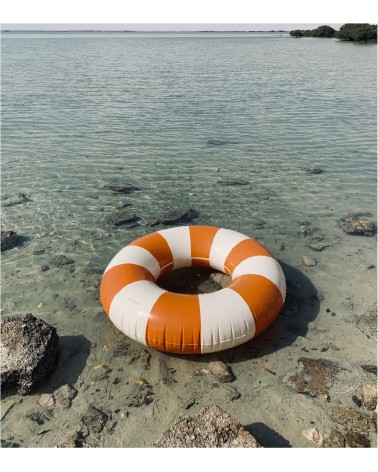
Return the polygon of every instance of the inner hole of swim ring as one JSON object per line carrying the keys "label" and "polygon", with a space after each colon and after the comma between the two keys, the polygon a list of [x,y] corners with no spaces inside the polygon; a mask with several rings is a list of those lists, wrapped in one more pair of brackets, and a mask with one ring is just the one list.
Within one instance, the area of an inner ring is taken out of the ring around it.
{"label": "inner hole of swim ring", "polygon": [[196,267],[187,267],[185,268],[177,269],[161,276],[157,281],[157,285],[166,290],[177,293],[188,294],[212,293],[222,289],[229,285],[232,281],[231,277],[223,273],[210,268]]}

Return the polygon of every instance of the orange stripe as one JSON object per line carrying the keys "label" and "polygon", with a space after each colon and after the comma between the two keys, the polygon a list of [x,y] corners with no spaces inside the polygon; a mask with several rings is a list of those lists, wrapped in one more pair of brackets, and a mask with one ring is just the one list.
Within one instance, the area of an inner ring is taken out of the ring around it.
{"label": "orange stripe", "polygon": [[173,264],[173,256],[170,248],[165,238],[159,233],[156,232],[142,237],[129,244],[141,247],[149,251],[158,261],[161,268],[169,264]]}
{"label": "orange stripe", "polygon": [[159,298],[153,307],[149,318],[147,322],[146,333],[146,341],[148,346],[160,350],[171,352],[193,354],[201,352],[201,332],[200,309],[198,295],[188,295],[169,292],[165,292]]}
{"label": "orange stripe", "polygon": [[218,232],[219,228],[214,227],[202,226],[191,226],[189,228],[190,232],[191,248],[192,266],[210,267],[210,261],[209,263],[211,247],[216,233]]}
{"label": "orange stripe", "polygon": [[249,274],[251,275],[243,275],[235,279],[228,287],[229,288],[239,293],[248,305],[255,319],[256,331],[255,336],[256,336],[266,329],[274,320],[277,316],[282,307],[283,303],[282,295],[276,285],[268,279],[262,276]]}
{"label": "orange stripe", "polygon": [[254,256],[261,256],[259,255],[269,256],[273,257],[271,253],[255,240],[253,239],[247,239],[238,243],[231,251],[227,257],[225,261],[225,272],[230,276],[239,263],[248,258]]}
{"label": "orange stripe", "polygon": [[133,264],[123,264],[112,267],[104,275],[101,283],[100,292],[101,301],[108,316],[110,307],[110,306],[116,294],[123,288],[129,284],[141,280],[148,280],[154,282],[155,280],[152,274],[148,270],[141,266]]}

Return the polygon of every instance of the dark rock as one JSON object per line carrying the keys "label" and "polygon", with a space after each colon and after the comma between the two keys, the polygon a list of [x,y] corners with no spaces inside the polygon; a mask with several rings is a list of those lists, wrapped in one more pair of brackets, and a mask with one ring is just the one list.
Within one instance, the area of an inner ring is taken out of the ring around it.
{"label": "dark rock", "polygon": [[324,435],[324,439],[323,446],[326,448],[344,448],[345,446],[345,437],[338,431],[334,429]]}
{"label": "dark rock", "polygon": [[211,373],[221,382],[223,383],[227,382],[231,382],[235,380],[235,376],[232,371],[230,367],[221,361],[213,361],[208,364],[208,368]]}
{"label": "dark rock", "polygon": [[1,231],[1,252],[12,248],[18,244],[19,238],[16,232],[12,231]]}
{"label": "dark rock", "polygon": [[324,170],[320,168],[314,167],[316,168],[306,168],[306,172],[309,174],[316,175],[323,174],[324,172]]}
{"label": "dark rock", "polygon": [[31,410],[26,413],[26,417],[31,420],[35,422],[39,425],[40,425],[44,424],[44,420],[42,415],[40,411],[36,410]]}
{"label": "dark rock", "polygon": [[319,252],[328,247],[329,247],[329,244],[322,242],[310,242],[308,245],[309,248],[317,252]]}
{"label": "dark rock", "polygon": [[65,265],[69,265],[74,263],[76,262],[72,259],[64,255],[60,255],[53,257],[50,262],[53,266],[57,267],[61,267]]}
{"label": "dark rock", "polygon": [[373,365],[369,365],[363,364],[365,365],[361,365],[360,367],[367,372],[370,373],[377,375],[377,366]]}
{"label": "dark rock", "polygon": [[244,186],[249,185],[249,182],[241,180],[221,180],[217,182],[219,185],[226,186]]}
{"label": "dark rock", "polygon": [[353,395],[352,398],[353,403],[355,403],[360,409],[362,406],[362,400],[355,395]]}
{"label": "dark rock", "polygon": [[283,380],[287,385],[299,393],[307,394],[312,397],[316,397],[323,394],[328,393],[329,388],[331,387],[335,379],[335,375],[339,372],[340,368],[337,364],[329,360],[323,359],[317,359],[303,358],[304,357],[298,359],[299,368],[297,373],[292,374],[288,374]]}
{"label": "dark rock", "polygon": [[136,191],[140,191],[140,188],[132,185],[130,184],[119,185],[115,184],[107,184],[109,185],[105,185],[104,188],[112,191],[116,193],[120,193],[127,194]]}
{"label": "dark rock", "polygon": [[329,416],[332,421],[337,424],[342,426],[346,431],[351,432],[356,432],[365,433],[369,431],[376,431],[376,417],[367,415],[352,408],[338,407],[331,407],[329,410]]}
{"label": "dark rock", "polygon": [[49,266],[47,265],[43,265],[40,267],[40,271],[43,272],[47,271],[49,270]]}
{"label": "dark rock", "polygon": [[228,144],[228,141],[217,139],[208,139],[207,144],[208,147],[215,146],[222,146]]}
{"label": "dark rock", "polygon": [[72,401],[72,400],[77,394],[77,390],[71,386],[67,384],[68,385],[64,385],[58,389],[54,392],[54,397],[57,404],[58,405],[63,407],[63,409],[67,409],[71,407]]}
{"label": "dark rock", "polygon": [[108,415],[91,405],[90,404],[85,414],[81,419],[83,423],[88,429],[92,433],[97,434],[101,433],[104,426],[108,420]]}
{"label": "dark rock", "polygon": [[131,223],[137,223],[140,218],[134,213],[132,213],[124,209],[122,209],[118,211],[107,216],[106,221],[117,226],[127,225]]}
{"label": "dark rock", "polygon": [[168,225],[179,223],[190,223],[193,219],[198,217],[198,213],[195,210],[186,208],[184,209],[178,209],[170,211],[164,215],[159,219],[160,223]]}
{"label": "dark rock", "polygon": [[366,335],[375,339],[377,334],[377,304],[375,303],[362,315],[356,317],[357,321],[356,322],[358,329]]}
{"label": "dark rock", "polygon": [[178,420],[167,430],[163,433],[161,437],[153,446],[157,448],[258,448],[260,446],[252,435],[244,429],[237,420],[216,405],[204,407],[197,415],[188,416]]}
{"label": "dark rock", "polygon": [[16,448],[20,447],[20,444],[12,442],[13,441],[4,440],[6,439],[1,439],[1,448]]}
{"label": "dark rock", "polygon": [[15,390],[22,394],[26,394],[42,383],[47,377],[53,368],[55,359],[58,349],[59,337],[56,332],[56,328],[52,327],[44,321],[36,318],[31,313],[21,317],[11,317],[3,319],[1,326],[1,386],[2,392],[12,392]]}
{"label": "dark rock", "polygon": [[370,448],[371,446],[370,440],[364,435],[360,433],[356,432],[349,432],[345,434],[345,438],[349,446],[353,448]]}
{"label": "dark rock", "polygon": [[349,215],[344,217],[339,220],[339,223],[344,232],[354,235],[373,236],[376,231],[376,227],[372,220],[368,218],[355,215]]}
{"label": "dark rock", "polygon": [[1,203],[3,207],[6,207],[31,201],[25,194],[21,193],[17,193],[17,194],[12,195],[3,199]]}

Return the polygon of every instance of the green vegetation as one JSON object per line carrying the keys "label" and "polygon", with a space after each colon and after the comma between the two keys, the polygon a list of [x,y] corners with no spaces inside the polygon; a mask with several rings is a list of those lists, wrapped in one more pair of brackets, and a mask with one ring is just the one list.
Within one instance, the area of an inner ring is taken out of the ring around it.
{"label": "green vegetation", "polygon": [[295,30],[289,32],[292,37],[312,37],[333,38],[337,38],[343,41],[359,41],[368,42],[377,41],[377,25],[364,24],[344,24],[338,32],[330,26],[324,25],[312,30]]}
{"label": "green vegetation", "polygon": [[377,25],[363,24],[346,24],[342,26],[336,36],[341,40],[348,41],[377,41]]}
{"label": "green vegetation", "polygon": [[290,35],[294,37],[300,37],[304,36],[304,34],[303,30],[301,30],[297,29],[297,30],[290,31]]}

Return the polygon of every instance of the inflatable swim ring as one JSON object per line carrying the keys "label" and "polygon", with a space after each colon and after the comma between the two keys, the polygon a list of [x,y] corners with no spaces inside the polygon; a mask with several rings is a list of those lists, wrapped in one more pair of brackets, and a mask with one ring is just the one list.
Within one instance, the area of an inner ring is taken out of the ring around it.
{"label": "inflatable swim ring", "polygon": [[[156,349],[169,352],[191,354],[216,352],[239,345],[255,337],[267,328],[277,316],[283,305],[286,293],[285,277],[279,264],[261,244],[245,235],[232,230],[206,226],[183,226],[158,231],[139,238],[125,247],[111,260],[103,275],[100,290],[102,304],[110,319],[119,330],[140,343]],[[189,295],[169,292],[155,284],[159,276],[172,270],[190,266],[210,267],[232,276],[232,283],[227,287],[214,293]]]}

